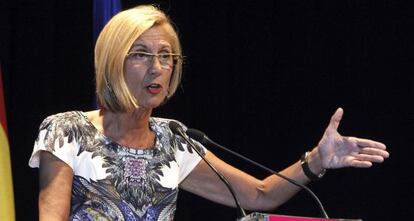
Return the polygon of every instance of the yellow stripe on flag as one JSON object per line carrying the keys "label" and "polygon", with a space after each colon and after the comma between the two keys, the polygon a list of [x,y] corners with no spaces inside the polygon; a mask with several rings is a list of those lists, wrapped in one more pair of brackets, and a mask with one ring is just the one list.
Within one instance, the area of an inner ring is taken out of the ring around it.
{"label": "yellow stripe on flag", "polygon": [[15,219],[14,205],[13,188],[12,183],[11,164],[10,157],[8,140],[5,132],[2,125],[0,125],[0,221],[14,221]]}
{"label": "yellow stripe on flag", "polygon": [[7,136],[7,132],[6,111],[4,99],[1,66],[0,69],[0,221],[15,221],[14,199],[13,192],[12,175],[10,155],[9,149],[9,145]]}

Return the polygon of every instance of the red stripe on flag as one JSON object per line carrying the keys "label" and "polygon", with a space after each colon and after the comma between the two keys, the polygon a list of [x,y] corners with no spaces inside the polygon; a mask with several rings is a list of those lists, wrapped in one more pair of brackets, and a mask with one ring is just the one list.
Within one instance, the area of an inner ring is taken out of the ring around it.
{"label": "red stripe on flag", "polygon": [[8,133],[7,128],[7,124],[6,111],[4,95],[3,90],[4,92],[3,87],[2,73],[1,66],[0,67],[0,123],[7,134]]}

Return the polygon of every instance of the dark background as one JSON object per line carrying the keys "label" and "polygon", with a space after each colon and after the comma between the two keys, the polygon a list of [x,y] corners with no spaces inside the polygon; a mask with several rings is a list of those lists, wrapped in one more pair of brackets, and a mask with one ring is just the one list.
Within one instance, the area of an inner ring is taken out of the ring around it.
{"label": "dark background", "polygon": [[[177,24],[186,58],[182,87],[171,101],[157,111],[154,115],[178,119],[191,127],[203,130],[212,139],[276,170],[280,170],[299,159],[300,155],[317,144],[331,116],[337,107],[344,107],[345,114],[339,130],[343,134],[375,139],[387,144],[391,157],[383,165],[376,165],[370,169],[352,169],[330,170],[322,180],[309,185],[322,200],[330,217],[359,218],[366,220],[406,220],[412,217],[413,184],[412,173],[414,105],[413,76],[414,42],[414,8],[411,2],[350,0],[344,1],[236,1],[185,1],[160,2],[160,7],[165,10]],[[1,0],[0,5],[0,47],[11,150],[17,220],[37,220],[38,171],[27,166],[39,124],[47,115],[68,110],[91,110],[94,103],[93,39],[92,34],[92,1],[75,1]],[[179,199],[176,220],[234,220],[236,213],[234,209],[215,204],[183,191]],[[319,212],[312,198],[303,191],[272,213],[307,216],[318,216]],[[226,161],[261,178],[268,174],[219,150],[209,148]],[[124,9],[135,5],[134,1],[123,1]]]}

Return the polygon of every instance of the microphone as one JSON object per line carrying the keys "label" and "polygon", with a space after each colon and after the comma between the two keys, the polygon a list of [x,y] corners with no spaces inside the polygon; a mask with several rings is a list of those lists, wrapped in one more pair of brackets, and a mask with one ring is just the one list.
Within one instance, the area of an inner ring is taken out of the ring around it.
{"label": "microphone", "polygon": [[206,135],[206,134],[198,130],[189,128],[188,130],[187,128],[186,134],[191,138],[198,141],[203,144],[208,145],[212,145],[228,152],[246,161],[267,171],[286,180],[290,183],[299,187],[306,190],[314,199],[316,201],[320,211],[322,217],[327,219],[329,218],[321,202],[317,196],[306,186],[297,182],[296,181],[285,176],[269,168],[250,159],[221,145],[213,141],[209,138]]}
{"label": "microphone", "polygon": [[220,179],[226,186],[229,190],[235,202],[237,209],[239,218],[242,218],[246,216],[246,212],[244,210],[240,205],[238,198],[237,198],[233,188],[225,177],[220,173],[217,170],[201,153],[196,147],[193,141],[190,140],[186,134],[185,134],[181,125],[174,121],[170,121],[169,123],[169,127],[174,134],[177,134],[182,136],[185,140],[192,148],[206,163],[212,170]]}

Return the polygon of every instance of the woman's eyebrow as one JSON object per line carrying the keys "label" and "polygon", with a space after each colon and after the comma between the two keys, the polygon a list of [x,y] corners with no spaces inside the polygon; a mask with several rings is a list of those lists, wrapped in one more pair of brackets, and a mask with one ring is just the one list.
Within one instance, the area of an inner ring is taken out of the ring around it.
{"label": "woman's eyebrow", "polygon": [[133,44],[131,48],[132,49],[136,48],[139,47],[137,48],[141,47],[145,49],[147,49],[147,46],[143,44],[137,43],[139,44]]}
{"label": "woman's eyebrow", "polygon": [[162,46],[160,49],[160,50],[164,50],[171,51],[172,50],[171,46],[165,45],[166,46]]}
{"label": "woman's eyebrow", "polygon": [[[137,49],[142,49],[149,50],[148,46],[145,46],[147,45],[140,43],[136,43],[138,44],[134,44],[132,45],[130,50]],[[167,45],[162,45],[160,49],[158,50],[161,51],[170,51],[172,50],[171,46]]]}

